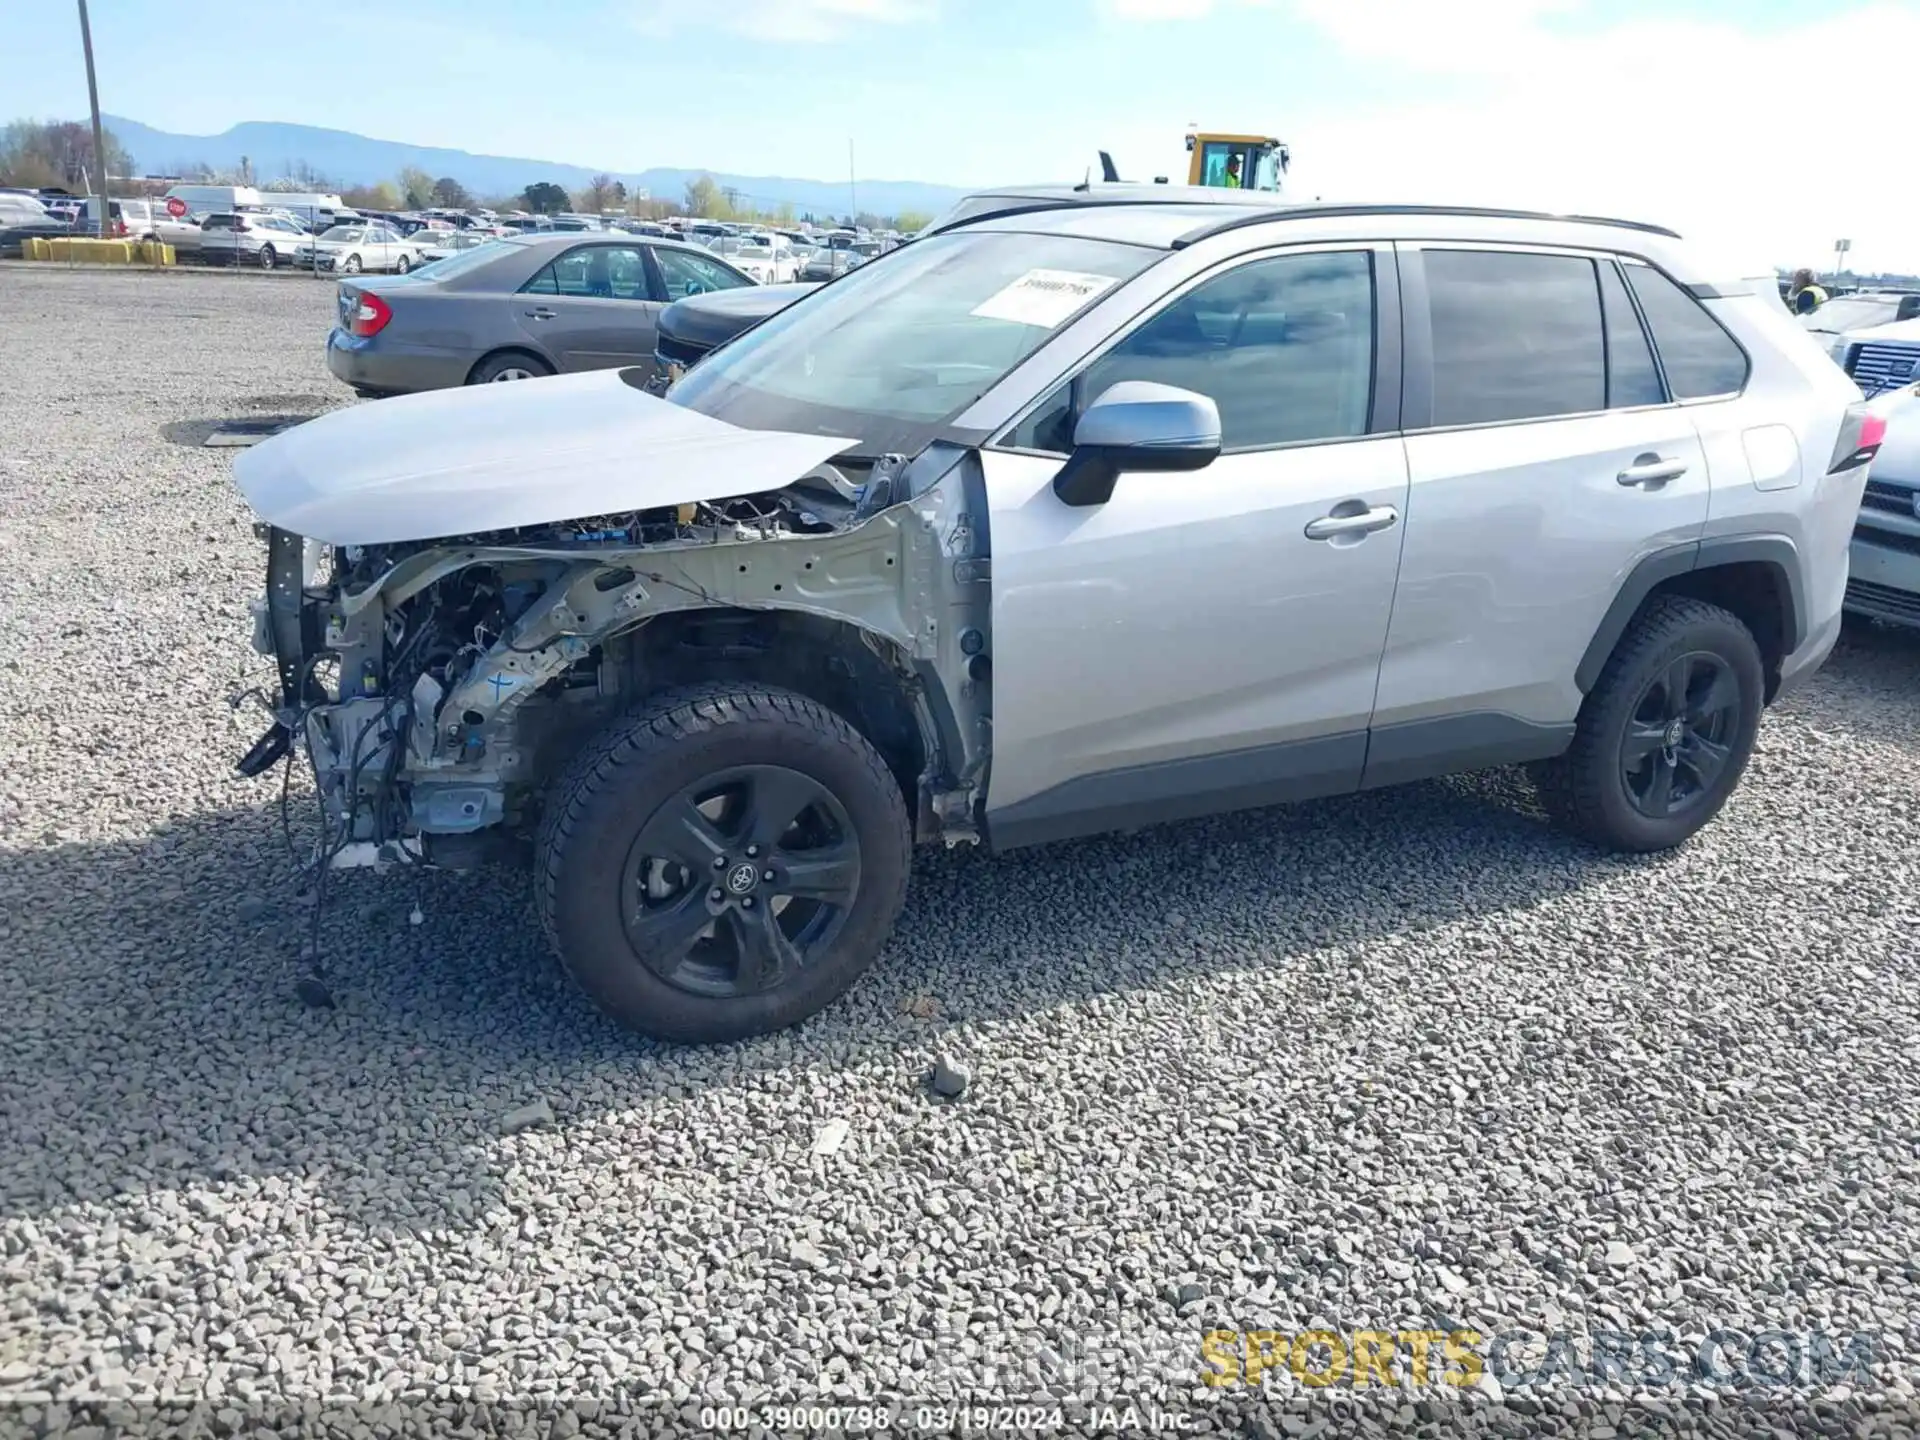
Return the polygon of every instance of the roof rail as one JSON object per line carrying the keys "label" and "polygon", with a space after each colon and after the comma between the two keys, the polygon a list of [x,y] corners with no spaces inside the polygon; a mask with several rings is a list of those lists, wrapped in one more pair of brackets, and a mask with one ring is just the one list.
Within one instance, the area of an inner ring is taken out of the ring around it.
{"label": "roof rail", "polygon": [[1656,225],[1622,219],[1487,207],[1419,205],[1302,204],[1295,206],[1280,206],[1264,213],[1237,216],[1203,225],[1175,239],[1172,248],[1180,249],[1219,234],[1283,220],[1347,216],[1406,215],[1539,220],[1618,227],[1680,239],[1678,232]]}
{"label": "roof rail", "polygon": [[[1056,196],[1006,196],[1004,204],[942,223],[938,221],[928,229],[933,233],[940,233],[988,221],[1055,210],[1149,206],[1169,207],[1178,206],[1200,210],[1215,208],[1215,203],[1167,194],[1154,195],[1102,196],[1096,192],[1077,189],[1073,192]],[[1289,206],[1276,203],[1266,207],[1277,214],[1287,213]],[[1222,208],[1234,202],[1217,202]],[[1258,200],[1248,204],[1262,204]]]}

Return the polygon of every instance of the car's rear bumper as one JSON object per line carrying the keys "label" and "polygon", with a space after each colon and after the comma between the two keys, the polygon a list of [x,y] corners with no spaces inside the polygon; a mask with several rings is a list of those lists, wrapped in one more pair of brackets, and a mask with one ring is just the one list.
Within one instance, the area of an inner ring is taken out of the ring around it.
{"label": "car's rear bumper", "polygon": [[439,348],[416,345],[391,336],[356,337],[337,327],[328,332],[327,363],[332,375],[356,389],[388,393],[406,393],[462,386],[472,366],[472,356]]}

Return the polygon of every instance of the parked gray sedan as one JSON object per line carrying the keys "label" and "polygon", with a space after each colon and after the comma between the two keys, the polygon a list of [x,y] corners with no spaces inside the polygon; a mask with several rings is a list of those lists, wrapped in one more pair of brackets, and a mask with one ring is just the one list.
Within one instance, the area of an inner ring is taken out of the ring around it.
{"label": "parked gray sedan", "polygon": [[658,313],[671,299],[754,284],[749,276],[698,246],[599,231],[506,237],[450,256],[404,275],[348,278],[339,283],[337,318],[326,345],[331,373],[364,395],[388,395],[622,366],[654,367]]}

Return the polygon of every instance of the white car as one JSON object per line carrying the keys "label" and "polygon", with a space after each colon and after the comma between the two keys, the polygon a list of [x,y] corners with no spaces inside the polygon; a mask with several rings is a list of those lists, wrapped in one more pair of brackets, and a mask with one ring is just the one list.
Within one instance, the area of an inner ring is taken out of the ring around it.
{"label": "white car", "polygon": [[200,250],[204,258],[211,260],[221,256],[233,264],[246,263],[270,270],[293,259],[298,248],[310,240],[295,222],[273,215],[254,212],[216,212],[201,220]]}
{"label": "white car", "polygon": [[722,237],[712,242],[709,248],[760,284],[790,284],[798,278],[801,262],[790,243],[784,237],[774,236]]}
{"label": "white car", "polygon": [[496,237],[489,231],[477,229],[463,230],[436,230],[418,232],[412,239],[421,247],[421,263],[431,263],[492,242]]}
{"label": "white car", "polygon": [[1884,291],[1859,293],[1833,298],[1807,314],[1796,317],[1803,328],[1813,335],[1843,368],[1847,368],[1848,346],[1860,342],[1861,333],[1920,318],[1920,294]]}
{"label": "white car", "polygon": [[381,224],[334,226],[296,249],[296,259],[301,265],[315,264],[319,270],[353,274],[369,271],[404,273],[424,263],[424,245]]}

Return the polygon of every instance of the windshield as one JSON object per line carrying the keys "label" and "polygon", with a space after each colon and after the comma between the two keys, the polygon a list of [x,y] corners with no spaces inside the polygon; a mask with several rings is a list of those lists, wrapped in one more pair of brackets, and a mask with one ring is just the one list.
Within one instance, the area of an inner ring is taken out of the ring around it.
{"label": "windshield", "polygon": [[1892,321],[1898,313],[1899,296],[1870,298],[1845,298],[1829,301],[1806,316],[1803,322],[1809,330],[1838,335],[1856,329],[1868,328]]}
{"label": "windshield", "polygon": [[861,455],[916,451],[1085,306],[1153,263],[1160,251],[1079,237],[961,231],[904,248],[855,270],[715,352],[673,389],[671,400],[746,428],[774,428],[857,438]]}
{"label": "windshield", "polygon": [[325,231],[319,238],[324,241],[344,242],[357,241],[360,237],[360,231],[357,227],[339,226],[334,226]]}

